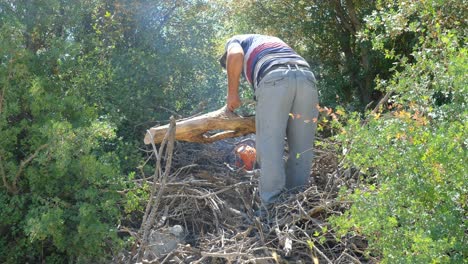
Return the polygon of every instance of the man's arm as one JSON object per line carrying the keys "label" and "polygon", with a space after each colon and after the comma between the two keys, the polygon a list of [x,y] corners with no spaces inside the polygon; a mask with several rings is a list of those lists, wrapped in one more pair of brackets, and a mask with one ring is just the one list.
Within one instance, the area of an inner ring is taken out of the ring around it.
{"label": "man's arm", "polygon": [[241,102],[239,96],[239,90],[240,76],[242,71],[244,55],[243,48],[239,45],[235,45],[229,49],[227,53],[227,59],[226,66],[228,82],[227,101],[227,106],[228,110],[233,111],[241,105]]}

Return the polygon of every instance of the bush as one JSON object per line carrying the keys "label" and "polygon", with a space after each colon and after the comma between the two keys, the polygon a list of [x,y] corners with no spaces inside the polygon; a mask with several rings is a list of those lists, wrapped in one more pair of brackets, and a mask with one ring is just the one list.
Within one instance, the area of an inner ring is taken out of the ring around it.
{"label": "bush", "polygon": [[[339,138],[349,151],[346,158],[350,166],[360,167],[365,182],[356,190],[344,192],[342,199],[351,199],[353,205],[342,215],[331,219],[340,234],[344,235],[348,232],[365,236],[369,242],[367,254],[381,258],[382,263],[463,263],[468,253],[467,227],[466,223],[468,190],[467,167],[468,121],[466,68],[468,64],[468,50],[462,45],[466,40],[459,10],[462,6],[456,1],[425,1],[408,3],[398,0],[395,6],[392,1],[382,1],[382,8],[368,19],[367,37],[373,40],[374,48],[382,50],[388,58],[396,61],[393,76],[390,80],[380,80],[379,87],[395,93],[388,108],[370,116],[367,124],[362,126],[360,120],[351,120]],[[400,54],[393,48],[388,48],[391,41],[409,31],[418,41],[410,55]]]}
{"label": "bush", "polygon": [[401,117],[390,116],[371,121],[366,128],[355,125],[352,149],[347,158],[355,166],[360,167],[363,174],[368,176],[367,183],[348,196],[354,203],[348,212],[333,221],[339,228],[363,235],[369,240],[369,254],[380,256],[388,263],[428,263],[434,260],[441,262],[455,261],[461,263],[466,252],[466,225],[465,221],[467,192],[466,175],[466,150],[467,126],[461,122],[451,122],[432,128],[429,124],[423,125],[420,120],[414,120],[409,113],[401,111],[395,114]]}
{"label": "bush", "polygon": [[[2,183],[0,190],[0,263],[80,263],[103,262],[113,250],[118,250],[121,242],[116,233],[120,217],[119,203],[122,197],[115,191],[123,189],[123,180],[117,155],[103,146],[116,139],[115,126],[103,116],[99,116],[97,106],[89,102],[84,87],[103,86],[104,80],[86,78],[93,74],[106,72],[103,50],[87,53],[84,44],[71,41],[61,30],[66,27],[74,28],[72,23],[81,24],[79,13],[76,9],[80,4],[61,6],[59,1],[37,1],[11,4],[0,3],[0,93],[0,176]],[[87,73],[82,71],[81,64],[88,65]],[[74,14],[60,16],[60,12]],[[78,38],[80,33],[74,32],[73,36]]]}

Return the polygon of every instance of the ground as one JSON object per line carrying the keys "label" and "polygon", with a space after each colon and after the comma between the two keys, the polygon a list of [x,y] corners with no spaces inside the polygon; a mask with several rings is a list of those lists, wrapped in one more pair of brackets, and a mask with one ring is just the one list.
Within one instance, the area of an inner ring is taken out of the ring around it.
{"label": "ground", "polygon": [[[210,144],[176,143],[173,157],[171,173],[167,180],[156,215],[156,224],[152,229],[159,232],[178,225],[183,226],[184,234],[177,247],[166,254],[152,255],[141,260],[144,263],[333,263],[369,263],[374,262],[362,256],[367,242],[361,237],[351,237],[337,238],[327,221],[327,217],[333,214],[340,214],[349,204],[337,198],[339,188],[344,185],[353,189],[358,180],[357,174],[341,165],[334,143],[321,139],[317,140],[314,161],[309,186],[299,193],[282,195],[280,202],[265,215],[259,217],[257,213],[260,204],[257,191],[258,172],[243,170],[234,166],[234,148],[241,138],[220,141]],[[128,260],[128,254],[119,261]]]}

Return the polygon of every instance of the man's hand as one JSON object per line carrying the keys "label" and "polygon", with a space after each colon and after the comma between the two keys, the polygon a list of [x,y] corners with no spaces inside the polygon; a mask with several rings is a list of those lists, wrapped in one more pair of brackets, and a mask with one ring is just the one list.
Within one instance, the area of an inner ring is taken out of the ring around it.
{"label": "man's hand", "polygon": [[228,94],[227,101],[227,109],[232,112],[239,107],[240,107],[241,103],[241,101],[238,95],[234,95],[230,96]]}

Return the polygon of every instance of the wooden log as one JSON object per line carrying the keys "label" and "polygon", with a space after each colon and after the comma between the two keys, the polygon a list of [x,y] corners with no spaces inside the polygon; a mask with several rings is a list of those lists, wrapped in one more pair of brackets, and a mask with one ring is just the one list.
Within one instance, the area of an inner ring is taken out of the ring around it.
{"label": "wooden log", "polygon": [[[198,116],[191,118],[180,120],[176,122],[176,140],[182,141],[204,143],[209,143],[223,139],[255,133],[255,116],[243,117],[237,115],[227,110],[225,106],[221,109]],[[168,125],[149,128],[143,142],[146,144],[151,144],[151,134],[156,144],[161,143],[167,130],[170,126]]]}

